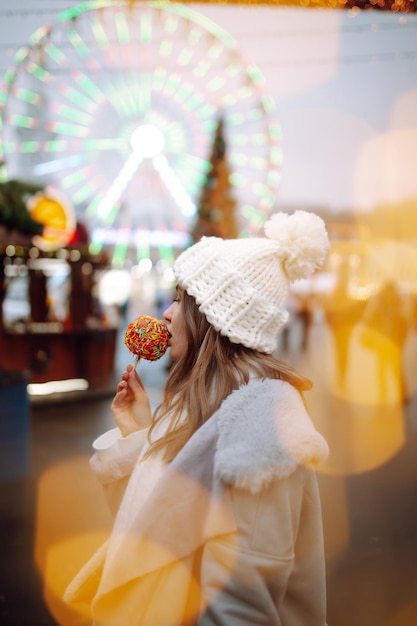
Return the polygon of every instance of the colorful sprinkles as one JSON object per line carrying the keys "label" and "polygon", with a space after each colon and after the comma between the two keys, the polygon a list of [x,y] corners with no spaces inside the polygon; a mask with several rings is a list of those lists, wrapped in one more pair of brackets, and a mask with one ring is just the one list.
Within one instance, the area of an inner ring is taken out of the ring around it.
{"label": "colorful sprinkles", "polygon": [[162,357],[168,349],[169,333],[165,322],[146,315],[142,315],[128,325],[125,335],[125,344],[130,351],[137,356],[138,359],[143,358],[150,361],[155,361]]}

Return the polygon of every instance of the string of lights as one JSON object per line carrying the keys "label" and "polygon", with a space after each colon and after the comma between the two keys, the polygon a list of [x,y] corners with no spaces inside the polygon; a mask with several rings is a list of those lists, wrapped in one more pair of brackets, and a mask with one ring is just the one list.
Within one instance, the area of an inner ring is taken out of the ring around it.
{"label": "string of lights", "polygon": [[[299,6],[303,8],[323,8],[343,10],[351,10],[386,11],[398,13],[412,13],[417,12],[417,0],[228,0],[227,4],[247,6]],[[41,15],[47,13],[49,9],[33,8],[30,11],[32,15]],[[201,0],[201,4],[225,4],[225,0]],[[8,9],[0,13],[10,15],[15,14],[15,9]],[[182,4],[195,4],[190,0],[183,0]],[[130,0],[132,5],[138,3],[143,0]],[[67,1],[63,0],[63,5],[68,5]]]}

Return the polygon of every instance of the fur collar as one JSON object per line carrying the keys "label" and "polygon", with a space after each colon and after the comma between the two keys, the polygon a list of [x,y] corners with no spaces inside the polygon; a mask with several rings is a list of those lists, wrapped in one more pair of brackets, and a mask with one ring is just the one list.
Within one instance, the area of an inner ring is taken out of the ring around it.
{"label": "fur collar", "polygon": [[217,420],[218,440],[214,463],[214,472],[216,477],[228,484],[258,492],[275,478],[285,478],[294,472],[298,465],[313,467],[325,461],[328,455],[328,447],[326,441],[316,430],[306,410],[300,393],[290,384],[281,380],[264,379],[251,381],[237,390],[227,397],[213,418]]}

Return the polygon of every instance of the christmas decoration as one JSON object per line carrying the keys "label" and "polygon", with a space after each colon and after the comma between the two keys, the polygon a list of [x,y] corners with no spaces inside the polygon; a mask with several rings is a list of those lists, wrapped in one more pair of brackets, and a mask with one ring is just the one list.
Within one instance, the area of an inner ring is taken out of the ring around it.
{"label": "christmas decoration", "polygon": [[194,242],[198,241],[202,236],[215,236],[223,238],[237,238],[239,229],[236,220],[236,202],[233,197],[230,179],[230,171],[227,160],[227,152],[224,131],[224,121],[220,117],[216,129],[210,159],[210,169],[207,175],[201,194],[198,206],[198,218],[192,233]]}
{"label": "christmas decoration", "polygon": [[10,181],[0,182],[0,225],[3,225],[7,231],[16,231],[22,235],[31,236],[38,235],[42,235],[45,226],[39,221],[33,218],[30,213],[28,207],[28,200],[36,194],[42,191],[42,187],[16,180],[8,180]]}

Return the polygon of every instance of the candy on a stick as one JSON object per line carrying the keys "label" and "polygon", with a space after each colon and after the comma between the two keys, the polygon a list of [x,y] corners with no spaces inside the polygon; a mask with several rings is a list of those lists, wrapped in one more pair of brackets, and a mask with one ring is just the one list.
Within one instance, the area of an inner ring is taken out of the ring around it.
{"label": "candy on a stick", "polygon": [[128,325],[125,335],[125,344],[130,351],[136,356],[135,367],[141,358],[151,361],[157,360],[163,356],[168,349],[169,333],[165,322],[147,315],[142,315]]}

